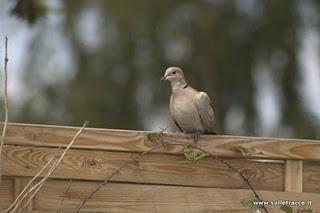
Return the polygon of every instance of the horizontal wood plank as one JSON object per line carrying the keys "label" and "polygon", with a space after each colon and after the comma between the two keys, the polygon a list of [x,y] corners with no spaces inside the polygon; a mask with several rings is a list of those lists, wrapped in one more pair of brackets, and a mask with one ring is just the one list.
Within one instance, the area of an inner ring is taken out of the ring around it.
{"label": "horizontal wood plank", "polygon": [[[247,207],[241,206],[240,201],[244,198],[248,198],[252,196],[251,190],[237,189],[227,189],[188,187],[159,186],[132,184],[122,184],[110,183],[98,191],[93,198],[89,200],[82,210],[85,212],[140,212],[191,212],[195,213],[200,212],[243,212],[248,211]],[[62,197],[64,198],[62,209],[67,212],[73,212],[79,205],[97,185],[98,183],[78,181],[74,181],[66,194],[66,189],[69,183],[67,181],[55,180],[49,180],[44,187],[35,198],[35,210],[45,211],[56,210],[60,205]],[[315,213],[320,211],[320,194],[287,192],[280,192],[258,191],[259,195],[265,200],[300,200],[305,201],[312,200],[311,207]],[[267,207],[272,212],[280,212],[278,207]]]}
{"label": "horizontal wood plank", "polygon": [[[147,154],[140,159],[121,170],[121,172],[114,176],[113,181],[176,185],[203,186],[209,187],[232,188],[247,188],[247,186],[237,173],[229,169],[219,161],[211,159],[202,159],[198,162],[190,163],[182,156],[159,154]],[[77,150],[73,149],[68,151],[57,170],[52,175],[52,177],[70,179],[104,180],[108,176],[115,171],[129,159],[138,154],[135,153],[116,152],[89,150]],[[42,168],[55,153],[57,149],[49,148],[32,147],[5,145],[3,153],[5,163],[3,167],[3,174],[10,176],[27,176],[32,177]],[[273,190],[282,191],[284,187],[283,184],[283,163],[271,163],[242,160],[228,159],[229,163],[243,172],[249,178],[251,183],[258,189],[263,190]]]}
{"label": "horizontal wood plank", "polygon": [[[223,156],[237,158],[244,156],[231,150],[236,146],[253,147],[259,152],[263,152],[265,155],[251,155],[250,158],[283,159],[320,160],[320,145],[319,141],[310,140],[290,139],[262,138],[234,136],[228,136],[218,135],[216,136],[202,135],[199,140],[199,144],[204,148],[215,154]],[[79,137],[73,146],[75,148],[118,151],[141,152],[148,150],[153,147],[155,147],[161,138],[167,141],[174,142],[191,143],[193,140],[191,135],[177,134],[163,134],[160,139],[160,134],[155,132],[103,129],[87,128]],[[6,144],[51,147],[66,146],[78,130],[78,128],[72,127],[66,127],[42,125],[20,124],[9,123],[7,131]],[[171,146],[157,151],[163,153],[181,154],[183,147]],[[3,128],[1,124],[0,131]]]}
{"label": "horizontal wood plank", "polygon": [[[248,210],[215,210],[214,213],[248,213]],[[73,213],[76,211],[72,210],[62,210],[58,213]],[[43,213],[43,211],[41,210],[35,210],[28,212],[29,213]],[[57,210],[46,210],[45,213],[57,213]],[[107,211],[110,209],[103,211],[101,212],[109,212],[111,211]],[[125,213],[128,211],[122,211],[121,212]],[[87,212],[85,211],[80,211],[83,212]],[[98,211],[94,211],[95,213]],[[173,212],[175,211],[170,211]],[[165,213],[167,212],[162,212]],[[112,210],[111,212],[113,212]],[[168,212],[170,212],[169,210]]]}

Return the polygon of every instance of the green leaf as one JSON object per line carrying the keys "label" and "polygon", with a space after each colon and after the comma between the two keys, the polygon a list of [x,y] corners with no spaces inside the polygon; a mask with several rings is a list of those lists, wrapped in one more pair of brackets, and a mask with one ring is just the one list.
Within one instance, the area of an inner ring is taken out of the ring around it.
{"label": "green leaf", "polygon": [[287,205],[282,205],[280,208],[281,210],[287,213],[293,213],[293,211],[292,207],[291,207]]}
{"label": "green leaf", "polygon": [[252,203],[259,201],[255,198],[245,198],[241,200],[240,203],[244,206],[248,206],[252,208],[254,207],[258,207],[256,206]]}
{"label": "green leaf", "polygon": [[250,206],[250,203],[249,199],[245,198],[246,199],[243,199],[239,202],[244,206]]}
{"label": "green leaf", "polygon": [[197,152],[193,149],[189,148],[185,148],[183,151],[183,153],[186,159],[190,161],[196,161],[201,159],[209,155],[207,153]]}
{"label": "green leaf", "polygon": [[185,148],[183,152],[185,157],[186,157],[187,160],[191,161],[195,160],[196,157],[194,151],[193,150],[189,148]]}

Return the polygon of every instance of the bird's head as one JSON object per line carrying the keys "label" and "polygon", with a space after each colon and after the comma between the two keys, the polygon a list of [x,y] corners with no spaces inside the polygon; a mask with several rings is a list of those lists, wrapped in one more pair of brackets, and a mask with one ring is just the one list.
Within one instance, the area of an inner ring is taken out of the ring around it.
{"label": "bird's head", "polygon": [[167,68],[164,75],[161,79],[161,81],[163,81],[167,80],[171,82],[171,83],[176,82],[185,83],[185,80],[183,72],[181,68],[177,67],[170,67],[168,68]]}

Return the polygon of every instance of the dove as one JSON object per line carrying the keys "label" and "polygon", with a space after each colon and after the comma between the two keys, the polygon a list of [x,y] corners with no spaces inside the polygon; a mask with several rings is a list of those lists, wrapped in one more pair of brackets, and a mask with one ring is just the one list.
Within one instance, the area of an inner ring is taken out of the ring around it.
{"label": "dove", "polygon": [[216,134],[215,129],[215,116],[213,110],[211,106],[211,102],[209,96],[204,92],[198,91],[194,89],[188,85],[185,79],[184,74],[182,69],[178,67],[170,67],[166,69],[164,76],[160,79],[163,81],[169,81],[171,84],[172,93],[170,99],[170,114],[173,120],[176,125],[182,132],[187,133],[193,133],[195,143],[197,143],[198,137],[202,134]]}

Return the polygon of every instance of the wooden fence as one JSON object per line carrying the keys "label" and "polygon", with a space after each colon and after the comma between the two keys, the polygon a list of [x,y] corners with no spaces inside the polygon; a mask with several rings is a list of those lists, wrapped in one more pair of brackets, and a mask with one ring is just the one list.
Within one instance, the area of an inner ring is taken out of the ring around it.
{"label": "wooden fence", "polygon": [[[166,146],[166,147],[143,156],[135,163],[131,163],[112,178],[111,182],[99,190],[82,208],[82,212],[215,212],[249,212],[247,207],[239,203],[242,199],[252,197],[252,192],[238,174],[228,168],[217,160],[205,158],[192,163],[186,163],[182,153],[183,147],[179,146]],[[312,201],[309,207],[315,212],[320,212],[320,141],[287,139],[260,138],[233,136],[210,136],[202,135],[199,140],[199,145],[214,154],[223,156],[233,166],[237,168],[246,175],[263,200],[291,200]],[[157,146],[156,142],[150,139],[154,132],[86,128],[66,155],[57,169],[28,206],[26,212],[56,212],[62,204],[62,212],[74,212],[80,204],[98,184],[115,171],[126,161],[136,155]],[[27,183],[48,161],[54,154],[59,146],[66,147],[80,128],[70,127],[21,124],[9,124],[3,153],[2,170],[4,176],[0,188],[0,205],[2,209],[7,208]],[[235,146],[253,147],[264,155],[253,155],[246,159],[239,153],[232,150]],[[161,137],[174,142],[192,143],[193,139],[190,135],[178,134],[165,134]],[[279,206],[268,206],[269,212],[280,212]]]}

